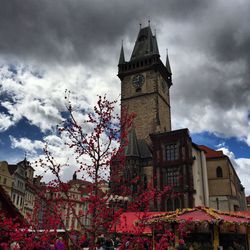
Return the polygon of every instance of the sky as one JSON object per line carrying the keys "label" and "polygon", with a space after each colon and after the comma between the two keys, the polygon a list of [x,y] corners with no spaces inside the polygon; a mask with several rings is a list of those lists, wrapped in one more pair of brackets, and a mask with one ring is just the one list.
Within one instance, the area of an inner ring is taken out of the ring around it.
{"label": "sky", "polygon": [[[170,91],[173,129],[189,128],[193,141],[198,144],[203,144],[217,150],[222,150],[230,157],[241,180],[246,189],[246,193],[250,195],[250,66],[250,2],[246,0],[212,0],[208,1],[192,0],[126,0],[42,0],[38,1],[30,0],[0,0],[0,159],[13,163],[20,161],[26,156],[31,162],[41,156],[45,141],[50,144],[52,152],[61,160],[68,160],[72,152],[65,152],[63,140],[56,132],[56,127],[64,118],[66,107],[64,96],[66,89],[71,91],[71,98],[80,110],[91,108],[96,102],[98,94],[102,95],[106,94],[110,100],[120,98],[120,81],[117,76],[117,66],[122,40],[124,46],[125,58],[129,60],[141,24],[147,27],[149,18],[151,27],[156,33],[162,61],[165,62],[167,49],[173,75],[173,85]],[[64,176],[71,175],[73,169],[65,169]],[[79,113],[78,118],[82,119],[83,115]]]}

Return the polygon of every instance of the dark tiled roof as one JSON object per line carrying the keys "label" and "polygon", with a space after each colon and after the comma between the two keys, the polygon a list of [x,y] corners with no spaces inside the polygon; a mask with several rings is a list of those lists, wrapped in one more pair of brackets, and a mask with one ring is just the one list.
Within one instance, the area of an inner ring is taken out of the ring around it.
{"label": "dark tiled roof", "polygon": [[138,140],[139,149],[140,155],[140,157],[145,159],[146,158],[152,158],[152,154],[145,140]]}
{"label": "dark tiled roof", "polygon": [[152,155],[147,144],[145,140],[137,140],[137,137],[134,128],[132,128],[128,136],[128,144],[125,149],[125,155],[128,157],[136,157],[144,159],[147,158],[152,158]]}
{"label": "dark tiled roof", "polygon": [[128,144],[125,149],[125,155],[128,156],[133,156],[138,157],[140,156],[139,151],[138,143],[137,138],[135,131],[135,130],[136,129],[132,128],[129,133],[128,136]]}
{"label": "dark tiled roof", "polygon": [[3,205],[2,204],[3,208],[2,209],[10,216],[14,218],[14,217],[18,217],[21,221],[23,220],[23,216],[22,215],[12,202],[9,196],[1,185],[0,186],[0,199]]}
{"label": "dark tiled roof", "polygon": [[155,36],[153,36],[150,26],[140,29],[135,45],[131,56],[131,60],[133,60],[137,58],[149,55],[153,55],[154,54],[159,55],[157,40]]}
{"label": "dark tiled roof", "polygon": [[18,166],[16,165],[8,165],[9,172],[12,176],[13,175],[15,171],[16,171]]}

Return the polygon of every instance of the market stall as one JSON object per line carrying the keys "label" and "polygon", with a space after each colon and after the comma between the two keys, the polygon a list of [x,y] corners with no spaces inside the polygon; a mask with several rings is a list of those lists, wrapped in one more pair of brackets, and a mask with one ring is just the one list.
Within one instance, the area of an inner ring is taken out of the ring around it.
{"label": "market stall", "polygon": [[197,207],[178,210],[168,214],[158,215],[154,215],[140,222],[152,228],[153,240],[155,235],[158,234],[159,225],[172,225],[176,238],[176,244],[179,238],[184,238],[188,246],[192,249],[215,249],[213,250],[222,249],[227,249],[234,244],[240,244],[246,249],[250,249],[250,218],[247,214],[223,212],[205,207]]}

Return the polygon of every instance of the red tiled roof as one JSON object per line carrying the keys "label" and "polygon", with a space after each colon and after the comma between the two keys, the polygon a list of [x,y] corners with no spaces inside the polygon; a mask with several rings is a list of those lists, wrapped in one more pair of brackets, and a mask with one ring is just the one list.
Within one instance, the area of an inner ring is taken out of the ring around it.
{"label": "red tiled roof", "polygon": [[197,207],[193,208],[189,208],[180,210],[176,210],[176,211],[166,215],[156,217],[152,216],[153,217],[149,218],[147,223],[145,224],[154,224],[160,222],[164,222],[168,223],[177,222],[201,222],[205,221],[211,224],[218,223],[224,223],[222,222],[236,224],[234,223],[241,224],[250,224],[250,219],[249,215],[250,213],[242,212],[236,212],[238,213],[232,212],[233,213],[219,211],[211,208],[201,207]]}
{"label": "red tiled roof", "polygon": [[201,150],[205,151],[205,154],[206,158],[216,158],[226,156],[222,153],[224,152],[220,150],[218,151],[216,151],[204,145],[200,145],[198,146]]}

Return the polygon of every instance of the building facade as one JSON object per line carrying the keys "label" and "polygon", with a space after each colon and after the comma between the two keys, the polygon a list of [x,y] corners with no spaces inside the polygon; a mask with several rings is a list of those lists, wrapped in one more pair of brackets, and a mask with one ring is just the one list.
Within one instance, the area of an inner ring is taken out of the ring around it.
{"label": "building facade", "polygon": [[35,197],[36,195],[36,189],[34,185],[34,170],[26,159],[16,164],[9,164],[6,162],[0,162],[0,184],[6,191],[14,205],[24,216],[26,218],[33,215]]}
{"label": "building facade", "polygon": [[[172,192],[162,196],[161,200],[154,201],[151,205],[151,210],[158,211],[164,211],[173,210],[178,208],[191,207],[198,205],[208,205],[208,183],[203,181],[207,176],[205,164],[206,164],[204,153],[196,146],[192,142],[188,129],[172,130],[171,122],[170,88],[172,85],[172,74],[169,59],[167,54],[165,65],[161,60],[158,48],[156,35],[153,35],[150,26],[140,29],[131,57],[127,62],[125,59],[123,45],[120,54],[118,69],[118,76],[121,81],[121,105],[127,112],[136,114],[132,127],[128,137],[129,141],[126,149],[126,164],[124,176],[125,183],[129,183],[129,179],[140,177],[142,185],[147,189],[147,184],[152,183],[154,188],[161,192],[167,187],[171,187]],[[136,192],[137,188],[135,184],[129,184],[131,189]]]}
{"label": "building facade", "polygon": [[6,161],[2,161],[1,163],[0,161],[0,184],[5,190],[10,197],[11,197],[13,182],[13,177],[10,172],[9,170],[8,163]]}
{"label": "building facade", "polygon": [[220,151],[216,151],[206,146],[202,145],[203,146],[198,146],[205,152],[207,164],[208,181],[209,191],[209,201],[210,207],[220,210],[233,211],[243,211],[247,209],[244,188],[229,158]]}

